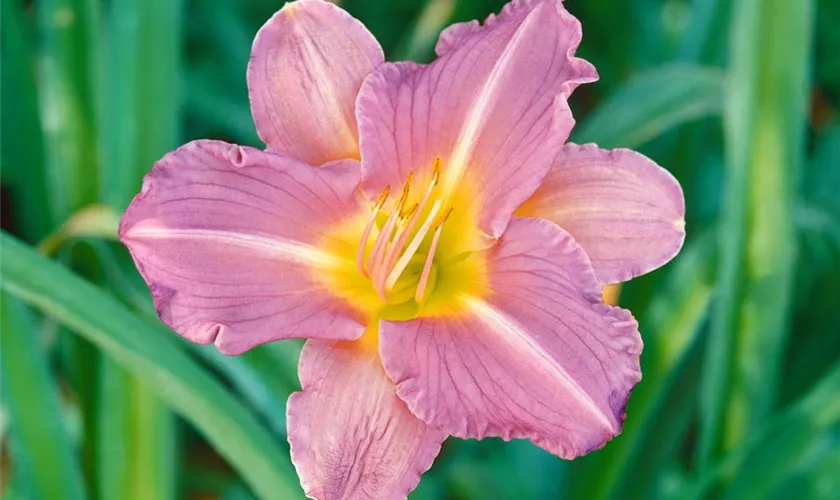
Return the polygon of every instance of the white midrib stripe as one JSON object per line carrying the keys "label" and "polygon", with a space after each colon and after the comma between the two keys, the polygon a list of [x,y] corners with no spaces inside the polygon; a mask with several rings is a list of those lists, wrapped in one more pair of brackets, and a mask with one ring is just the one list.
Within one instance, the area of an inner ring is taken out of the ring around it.
{"label": "white midrib stripe", "polygon": [[502,338],[513,346],[531,355],[541,363],[560,383],[564,385],[575,399],[586,408],[607,428],[611,431],[615,431],[612,421],[600,408],[585,391],[568,373],[562,366],[558,365],[546,351],[529,335],[521,330],[519,326],[483,300],[468,296],[463,296],[462,299],[481,321],[498,333]]}
{"label": "white midrib stripe", "polygon": [[331,109],[331,113],[335,118],[336,123],[340,124],[340,128],[341,140],[356,147],[356,138],[352,131],[345,114],[339,102],[334,89],[332,83],[335,78],[329,71],[325,62],[321,57],[318,51],[313,47],[313,43],[305,33],[302,33],[298,23],[293,24],[296,37],[301,43],[302,49],[308,61],[314,77],[314,82],[327,107]]}
{"label": "white midrib stripe", "polygon": [[491,99],[499,87],[502,75],[517,48],[520,44],[527,27],[536,17],[538,8],[529,13],[519,26],[492,69],[489,76],[481,89],[479,96],[472,105],[448,164],[445,170],[444,191],[447,195],[452,193],[459,182],[468,163],[468,157],[472,154],[479,135],[484,125]]}
{"label": "white midrib stripe", "polygon": [[278,237],[266,237],[258,235],[219,230],[197,229],[177,229],[158,227],[139,227],[135,226],[126,232],[127,239],[144,240],[175,239],[213,242],[217,244],[224,244],[237,246],[255,250],[280,259],[295,261],[321,267],[336,267],[342,265],[342,260],[312,245]]}

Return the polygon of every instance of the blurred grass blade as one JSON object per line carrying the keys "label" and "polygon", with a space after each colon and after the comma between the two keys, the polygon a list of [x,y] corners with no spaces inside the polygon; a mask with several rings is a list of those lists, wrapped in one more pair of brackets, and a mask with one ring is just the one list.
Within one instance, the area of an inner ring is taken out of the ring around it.
{"label": "blurred grass blade", "polygon": [[96,200],[97,190],[97,157],[96,128],[97,62],[96,47],[101,46],[98,35],[99,22],[98,15],[99,4],[94,0],[42,0],[36,3],[42,46],[39,85],[41,117],[44,129],[50,201],[54,217],[58,220],[63,220],[76,210]]}
{"label": "blurred grass blade", "polygon": [[299,355],[302,343],[291,340],[287,342],[276,342],[259,346],[239,356],[234,357],[222,355],[214,346],[192,346],[196,352],[212,366],[226,377],[236,389],[264,418],[273,431],[280,436],[286,436],[286,402],[290,394],[300,388],[296,375]]}
{"label": "blurred grass blade", "polygon": [[170,332],[152,326],[130,313],[124,306],[58,264],[48,260],[3,233],[0,239],[4,256],[0,263],[0,286],[12,294],[33,305],[95,343],[104,353],[147,384],[174,410],[194,425],[217,449],[261,498],[295,498],[301,495],[288,455],[279,444],[214,377],[178,348]]}
{"label": "blurred grass blade", "polygon": [[636,148],[676,126],[700,118],[720,114],[723,106],[724,92],[724,74],[716,68],[687,65],[670,65],[649,70],[639,75],[620,88],[594,111],[583,120],[572,135],[572,141],[579,143],[594,142],[605,148],[621,147]]}
{"label": "blurred grass blade", "polygon": [[391,59],[396,60],[408,60],[422,62],[428,61],[434,54],[434,48],[441,30],[445,28],[455,9],[455,0],[429,0],[426,4],[415,23],[413,28],[398,42]]}
{"label": "blurred grass blade", "polygon": [[[48,199],[53,221],[58,223],[70,217],[72,213],[97,200],[98,159],[97,128],[100,65],[99,50],[103,45],[101,37],[99,12],[102,4],[97,0],[42,0],[34,3],[41,45],[38,63],[38,95],[44,138],[44,151]],[[83,451],[84,468],[90,489],[96,423],[95,418],[98,355],[91,345],[75,337],[61,335],[58,340],[67,381],[74,391],[82,409],[86,438]],[[80,268],[88,269],[92,263],[83,259],[72,262]]]}
{"label": "blurred grass blade", "polygon": [[701,432],[698,451],[701,465],[743,441],[756,426],[764,422],[777,396],[780,367],[787,337],[795,251],[792,215],[797,171],[802,164],[807,117],[807,100],[812,6],[810,0],[791,2],[784,0],[745,0],[734,5],[732,29],[731,76],[725,111],[726,164],[726,194],[721,231],[720,299],[709,340],[702,393]]}
{"label": "blurred grass blade", "polygon": [[[598,453],[577,462],[577,469],[570,476],[575,498],[620,498],[628,488],[642,488],[629,483],[639,483],[648,478],[636,473],[642,463],[650,460],[655,441],[666,444],[675,440],[667,441],[665,434],[675,434],[678,438],[680,430],[672,421],[666,429],[661,424],[663,418],[673,419],[681,410],[692,406],[683,396],[695,392],[685,387],[694,381],[699,366],[696,359],[687,361],[688,350],[694,343],[707,316],[713,290],[714,239],[707,234],[694,240],[680,255],[669,275],[669,280],[654,298],[640,325],[646,345],[642,355],[642,371],[645,379],[634,390],[627,407],[627,418],[621,436]],[[697,348],[690,353],[697,359]],[[682,364],[690,364],[691,368],[684,368]]]}
{"label": "blurred grass blade", "polygon": [[726,47],[726,31],[731,11],[730,1],[722,0],[693,0],[691,22],[687,29],[679,50],[678,58],[681,60],[716,64],[723,63]]}
{"label": "blurred grass blade", "polygon": [[[106,81],[107,107],[102,119],[108,125],[101,130],[103,162],[100,199],[117,210],[122,210],[139,190],[142,178],[154,161],[176,146],[179,139],[179,85],[181,45],[181,12],[183,6],[181,0],[125,0],[110,4],[110,42],[107,57],[109,64]],[[177,472],[175,422],[170,412],[143,381],[135,377],[113,362],[104,362],[100,376],[100,412],[98,477],[100,497],[140,500],[151,498],[164,500],[174,498]],[[116,237],[116,223],[111,234]]]}
{"label": "blurred grass blade", "polygon": [[112,359],[106,358],[102,361],[99,392],[100,404],[98,451],[98,494],[101,499],[140,500],[152,499],[159,500],[175,499],[177,466],[175,424],[172,414],[148,385],[122,368]]}
{"label": "blurred grass blade", "polygon": [[237,143],[261,147],[262,143],[256,132],[246,94],[240,98],[231,96],[231,92],[214,79],[214,72],[208,70],[194,69],[185,76],[185,106],[188,112],[200,120],[212,126],[212,130],[221,130]]}
{"label": "blurred grass blade", "polygon": [[15,216],[20,219],[22,234],[31,241],[36,241],[46,235],[52,228],[52,216],[49,209],[43,151],[43,139],[39,115],[35,81],[35,65],[34,36],[19,0],[1,0],[0,5],[0,33],[3,70],[0,74],[0,104],[1,122],[7,124],[0,129],[0,163],[2,167],[3,181],[12,187],[14,194],[11,200]]}
{"label": "blurred grass blade", "polygon": [[76,459],[61,414],[57,381],[53,380],[50,373],[47,356],[39,343],[38,332],[30,311],[14,297],[4,291],[0,291],[0,325],[3,333],[2,348],[0,352],[0,378],[4,403],[10,414],[12,429],[12,454],[15,469],[20,469],[29,498],[41,500],[82,500],[86,498],[80,465]]}
{"label": "blurred grass blade", "polygon": [[840,424],[840,362],[837,361],[829,372],[806,394],[797,402],[760,429],[745,443],[727,454],[718,466],[710,469],[678,498],[705,498],[708,491],[720,481],[731,476],[733,481],[725,491],[725,498],[739,499],[757,499],[770,498],[775,489],[797,466],[797,462],[828,429]]}
{"label": "blurred grass blade", "polygon": [[156,160],[178,145],[180,137],[180,72],[182,0],[125,0],[112,3],[110,44],[108,53],[109,69],[107,80],[107,113],[104,118],[107,125],[102,131],[104,159],[102,173],[101,199],[121,211],[139,190],[142,178]]}

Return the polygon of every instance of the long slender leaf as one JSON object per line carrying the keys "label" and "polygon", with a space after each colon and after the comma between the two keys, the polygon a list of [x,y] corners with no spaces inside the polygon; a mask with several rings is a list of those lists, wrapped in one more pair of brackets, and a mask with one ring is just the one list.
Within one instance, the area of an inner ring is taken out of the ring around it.
{"label": "long slender leaf", "polygon": [[173,417],[150,387],[118,365],[115,361],[105,358],[102,364],[100,383],[99,451],[97,455],[98,489],[99,499],[116,498],[130,500],[158,499],[162,500],[175,498],[175,478],[177,467],[175,448],[177,443]]}
{"label": "long slender leaf", "polygon": [[149,169],[154,161],[176,146],[180,135],[179,116],[181,100],[180,71],[182,0],[127,0],[113,3],[111,15],[111,44],[109,48],[108,107],[109,113],[105,118],[108,125],[102,133],[105,140],[103,169],[102,200],[119,209],[124,208],[139,189],[142,177]]}
{"label": "long slender leaf", "polygon": [[619,89],[593,112],[576,128],[572,138],[575,143],[594,142],[605,148],[620,147],[635,148],[660,135],[675,126],[704,117],[721,114],[724,94],[724,74],[715,68],[687,65],[670,65],[649,70],[630,81]]}
{"label": "long slender leaf", "polygon": [[43,41],[43,53],[40,61],[39,98],[45,137],[52,209],[56,220],[63,220],[76,210],[96,200],[97,163],[96,122],[97,65],[96,48],[98,44],[98,4],[93,0],[44,0],[36,3],[41,36]]}
{"label": "long slender leaf", "polygon": [[678,56],[680,60],[713,64],[717,64],[721,62],[725,54],[726,28],[731,10],[729,3],[724,0],[692,0],[693,15],[685,37],[680,47]]}
{"label": "long slender leaf", "polygon": [[300,498],[300,491],[287,454],[277,442],[236,400],[215,378],[198,365],[175,345],[170,333],[154,327],[130,313],[124,306],[59,265],[38,255],[4,232],[0,239],[3,249],[3,258],[0,262],[0,286],[12,294],[40,309],[93,342],[105,353],[134,375],[141,378],[174,410],[194,425],[235,468],[261,498]]}
{"label": "long slender leaf", "polygon": [[681,494],[679,498],[703,498],[709,490],[726,477],[735,477],[725,492],[727,498],[739,499],[754,498],[767,498],[767,494],[786,477],[798,460],[826,430],[840,423],[840,363],[839,360],[822,379],[796,403],[762,427],[745,443],[728,453],[718,466],[711,468]]}
{"label": "long slender leaf", "polygon": [[812,7],[810,1],[790,2],[783,0],[747,0],[735,4],[732,29],[731,76],[725,112],[725,132],[727,144],[726,205],[721,226],[720,300],[708,346],[703,393],[701,436],[698,453],[702,464],[745,439],[750,431],[765,420],[775,401],[782,356],[787,335],[794,260],[793,196],[797,170],[801,164],[805,136],[808,59]]}
{"label": "long slender leaf", "polygon": [[393,60],[410,60],[425,62],[434,54],[434,47],[440,32],[445,27],[455,8],[455,0],[429,0],[417,19],[414,23],[413,29],[408,32],[398,43],[394,51]]}
{"label": "long slender leaf", "polygon": [[[37,87],[44,138],[44,149],[49,206],[54,221],[61,223],[77,210],[96,201],[98,170],[97,139],[96,135],[98,111],[97,107],[99,63],[98,51],[101,44],[99,26],[100,3],[95,0],[45,0],[34,3],[41,44],[40,49]],[[84,468],[90,480],[94,458],[95,410],[98,363],[98,353],[87,343],[75,337],[61,335],[60,349],[69,384],[74,390],[82,408],[85,429]],[[89,261],[76,261],[73,265],[88,268]]]}
{"label": "long slender leaf", "polygon": [[16,467],[20,467],[29,498],[45,500],[81,500],[86,498],[84,485],[79,464],[75,457],[63,420],[57,416],[61,414],[59,403],[58,387],[49,370],[47,356],[39,343],[38,332],[30,311],[13,296],[2,290],[0,294],[0,319],[3,335],[2,348],[0,354],[0,377],[4,402],[10,414],[13,435],[12,452]]}
{"label": "long slender leaf", "polygon": [[19,1],[3,0],[0,4],[0,32],[3,70],[0,74],[0,111],[4,125],[0,130],[0,164],[3,170],[4,183],[8,183],[14,191],[12,199],[15,216],[20,217],[22,234],[33,242],[40,239],[52,229],[53,221],[49,208],[43,150],[43,137],[39,118],[35,79],[35,65],[34,38]]}
{"label": "long slender leaf", "polygon": [[[108,124],[101,131],[103,147],[102,200],[118,210],[124,208],[139,189],[142,177],[156,159],[178,144],[180,34],[182,1],[168,0],[125,0],[111,4],[110,20],[109,69],[107,81],[108,107],[103,119]],[[142,380],[137,379],[113,362],[105,362],[100,377],[101,397],[100,458],[99,462],[100,496],[104,498],[144,499],[148,498],[169,499],[175,496],[176,459],[175,421],[169,411]]]}

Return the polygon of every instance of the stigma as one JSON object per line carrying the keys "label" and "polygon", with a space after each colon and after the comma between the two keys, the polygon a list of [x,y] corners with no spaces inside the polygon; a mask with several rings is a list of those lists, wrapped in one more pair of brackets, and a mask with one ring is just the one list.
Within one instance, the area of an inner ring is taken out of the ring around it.
{"label": "stigma", "polygon": [[[356,258],[356,264],[359,272],[368,279],[382,300],[388,303],[399,280],[411,262],[425,249],[426,253],[413,296],[418,305],[426,301],[433,285],[433,266],[444,223],[452,212],[452,208],[444,211],[440,190],[441,160],[436,158],[431,179],[416,204],[407,205],[413,190],[414,174],[410,173],[400,193],[385,211],[391,192],[390,187],[386,187],[375,202],[359,242]],[[374,229],[383,216],[385,219],[369,251],[368,244]],[[430,237],[428,247],[422,244]]]}

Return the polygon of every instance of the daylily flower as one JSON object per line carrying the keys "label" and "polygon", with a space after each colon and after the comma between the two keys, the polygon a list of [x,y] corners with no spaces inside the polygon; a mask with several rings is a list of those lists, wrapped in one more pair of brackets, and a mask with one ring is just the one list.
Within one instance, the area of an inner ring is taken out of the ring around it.
{"label": "daylily flower", "polygon": [[254,121],[266,151],[209,140],[192,141],[158,161],[121,221],[120,234],[150,288],[161,320],[187,339],[233,354],[279,339],[306,338],[298,369],[303,389],[288,400],[288,423],[292,457],[307,496],[320,499],[385,499],[406,497],[433,462],[445,437],[526,439],[563,458],[575,458],[601,446],[620,432],[630,391],[640,378],[639,359],[642,343],[631,313],[601,302],[601,285],[623,281],[663,265],[679,251],[684,237],[684,204],[680,187],[670,174],[639,153],[565,144],[574,122],[566,99],[579,84],[597,80],[595,68],[573,55],[581,38],[581,27],[558,0],[516,0],[485,21],[457,24],[442,32],[432,64],[385,63],[381,47],[363,25],[334,5],[318,0],[302,0],[287,4],[257,33],[247,75]]}

